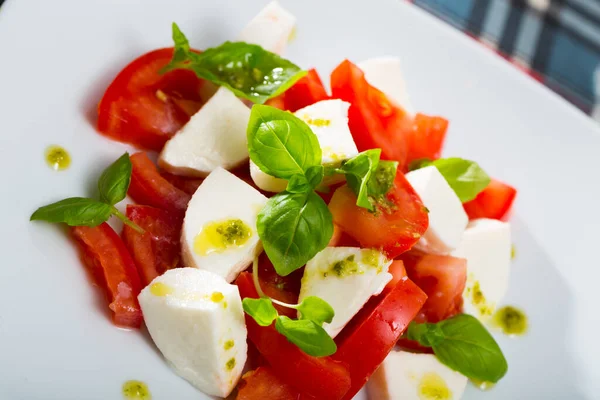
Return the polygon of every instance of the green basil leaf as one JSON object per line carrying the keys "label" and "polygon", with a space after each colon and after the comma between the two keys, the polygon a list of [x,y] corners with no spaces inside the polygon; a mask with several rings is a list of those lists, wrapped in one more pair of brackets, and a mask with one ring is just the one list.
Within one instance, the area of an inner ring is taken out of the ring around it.
{"label": "green basil leaf", "polygon": [[39,208],[31,215],[30,220],[41,220],[54,223],[61,222],[71,226],[96,226],[106,221],[111,216],[113,209],[111,205],[87,198],[74,197],[65,199],[61,201]]}
{"label": "green basil leaf", "polygon": [[278,178],[289,179],[294,175],[304,175],[310,167],[315,167],[321,165],[321,149],[317,138],[305,122],[290,113],[272,107],[260,105],[253,105],[247,130],[248,148],[250,158],[263,172]]}
{"label": "green basil leaf", "polygon": [[318,187],[323,179],[324,173],[324,167],[321,165],[317,166],[309,167],[304,175],[294,175],[289,179],[287,188],[286,190],[291,193],[303,193],[309,191]]}
{"label": "green basil leaf", "polygon": [[421,167],[429,166],[433,165],[437,168],[463,203],[473,200],[479,193],[487,187],[490,182],[490,178],[487,174],[476,162],[459,158],[447,158],[430,161],[421,162]]}
{"label": "green basil leaf", "polygon": [[470,378],[494,383],[501,379],[507,372],[508,364],[500,348],[494,339],[481,322],[471,315],[461,314],[449,319],[441,321],[436,324],[410,324],[407,337],[412,340],[416,340],[421,344],[432,348],[435,355],[442,363]]}
{"label": "green basil leaf", "polygon": [[337,171],[345,174],[348,185],[354,192],[357,196],[357,205],[372,211],[374,208],[369,199],[368,183],[372,175],[378,167],[381,149],[372,149],[363,152],[352,158],[343,164]]}
{"label": "green basil leaf", "polygon": [[286,337],[289,341],[297,346],[303,351],[311,356],[322,357],[331,355],[335,353],[337,349],[336,344],[323,328],[311,320],[301,319],[303,320],[293,320],[285,316],[279,316],[276,320],[275,327],[277,331]]}
{"label": "green basil leaf", "polygon": [[166,72],[177,68],[189,69],[195,72],[198,77],[208,80],[220,86],[226,87],[239,97],[261,104],[270,98],[277,96],[289,88],[307,73],[290,61],[264,49],[260,46],[242,42],[227,42],[214,48],[210,48],[199,54],[194,53],[190,50],[188,41],[177,25],[173,23],[173,38],[175,45],[175,49],[172,61],[162,72]]}
{"label": "green basil leaf", "polygon": [[270,198],[257,216],[257,230],[265,251],[279,275],[285,276],[301,267],[327,245],[333,233],[332,215],[324,201],[313,191],[302,193],[296,193],[282,192]]}
{"label": "green basil leaf", "polygon": [[243,308],[245,312],[249,315],[261,326],[267,326],[271,325],[273,321],[277,318],[278,314],[272,303],[272,301],[268,298],[261,298],[257,299],[251,298],[244,298],[242,302]]}
{"label": "green basil leaf", "polygon": [[392,188],[396,175],[398,166],[398,162],[394,161],[390,161],[380,160],[375,171],[372,174],[368,182],[367,188],[369,196],[383,196]]}
{"label": "green basil leaf", "polygon": [[324,322],[331,323],[335,313],[331,305],[321,298],[314,296],[309,296],[304,299],[297,309],[300,313],[300,319],[304,319],[311,320],[321,327]]}
{"label": "green basil leaf", "polygon": [[106,169],[104,171],[100,177],[98,183],[98,187],[101,201],[113,205],[124,199],[130,184],[132,169],[132,165],[128,153],[125,153]]}

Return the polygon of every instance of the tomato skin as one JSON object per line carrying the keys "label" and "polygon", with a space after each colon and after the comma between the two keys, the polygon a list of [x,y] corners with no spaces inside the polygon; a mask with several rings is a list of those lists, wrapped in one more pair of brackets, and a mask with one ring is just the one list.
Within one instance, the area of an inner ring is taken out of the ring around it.
{"label": "tomato skin", "polygon": [[406,168],[412,161],[424,158],[433,159],[437,159],[440,157],[449,123],[448,120],[441,117],[423,115],[425,114],[417,113],[414,118],[411,129],[407,131],[408,153],[406,163]]}
{"label": "tomato skin", "polygon": [[113,323],[119,326],[131,328],[140,328],[143,319],[137,296],[141,290],[140,278],[133,260],[118,234],[105,222],[95,227],[77,226],[71,228],[71,232],[81,250],[84,263],[91,272],[97,285],[104,290],[112,315]]}
{"label": "tomato skin", "polygon": [[[315,357],[307,355],[276,331],[273,325],[266,327],[261,327],[250,317],[246,314],[246,323],[248,331],[248,336],[272,368],[276,375],[284,382],[301,393],[312,396],[317,399],[338,400],[342,398],[350,387],[350,375],[346,365],[329,357]],[[241,297],[258,298],[250,273],[242,272],[238,277],[236,281]]]}
{"label": "tomato skin", "polygon": [[273,371],[269,366],[262,366],[254,370],[244,374],[239,385],[239,390],[235,400],[261,400],[265,399],[276,400],[299,400],[301,397],[300,393],[281,380]]}
{"label": "tomato skin", "polygon": [[139,152],[130,156],[132,164],[132,174],[128,194],[137,202],[146,205],[152,206],[170,211],[179,215],[183,214],[187,208],[191,196],[183,191],[174,186],[161,176],[156,167],[144,152]]}
{"label": "tomato skin", "polygon": [[393,206],[389,209],[378,205],[375,214],[356,205],[356,196],[349,187],[345,185],[336,190],[329,205],[335,223],[339,225],[347,234],[360,243],[361,247],[382,249],[391,260],[412,247],[426,231],[429,223],[427,212],[419,197],[402,173],[398,171],[392,188],[385,197]]}
{"label": "tomato skin", "polygon": [[489,185],[471,201],[463,204],[465,210],[470,219],[485,218],[497,219],[505,221],[510,219],[511,209],[517,194],[517,190],[511,186],[495,179],[492,179]]}
{"label": "tomato skin", "polygon": [[412,250],[401,257],[404,263],[408,277],[420,287],[427,294],[428,299],[416,318],[416,322],[427,322],[434,323],[453,316],[461,312],[463,301],[462,295],[466,284],[467,272],[467,263],[465,259],[448,256],[427,254]]}
{"label": "tomato skin", "polygon": [[[167,140],[177,132],[201,106],[204,101],[201,94],[203,83],[191,70],[175,70],[162,75],[158,73],[171,59],[174,48],[162,48],[145,54],[134,60],[120,72],[106,90],[98,106],[97,130],[112,139],[128,143],[141,147],[159,151]],[[167,96],[161,100],[157,94],[159,90]]]}
{"label": "tomato skin", "polygon": [[339,348],[332,358],[349,365],[352,385],[350,390],[345,394],[344,399],[349,400],[362,388],[372,374],[384,360],[413,319],[426,301],[427,296],[420,288],[406,277],[401,279],[392,287],[388,286],[381,295],[371,299],[342,331],[336,339]]}
{"label": "tomato skin", "polygon": [[201,178],[189,178],[171,174],[163,171],[161,171],[160,174],[161,176],[175,187],[192,196],[204,180]]}
{"label": "tomato skin", "polygon": [[385,287],[389,288],[393,288],[401,280],[407,276],[406,269],[402,260],[394,260],[389,267],[388,271],[392,276],[392,278]]}
{"label": "tomato skin", "polygon": [[146,231],[143,235],[127,225],[124,226],[122,234],[123,240],[133,258],[138,269],[142,284],[145,287],[155,278],[168,270],[180,266],[180,235],[182,224],[181,218],[164,210],[148,206],[138,205],[127,205],[126,213],[128,218]]}
{"label": "tomato skin", "polygon": [[283,110],[294,112],[302,108],[320,101],[328,99],[329,97],[316,70],[311,68],[306,75],[300,79],[291,87],[285,92],[279,96],[268,101],[266,104]]}

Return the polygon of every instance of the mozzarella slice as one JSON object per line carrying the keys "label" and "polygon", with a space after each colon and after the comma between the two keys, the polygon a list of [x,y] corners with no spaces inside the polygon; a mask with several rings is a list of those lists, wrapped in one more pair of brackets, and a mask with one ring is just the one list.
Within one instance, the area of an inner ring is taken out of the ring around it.
{"label": "mozzarella slice", "polygon": [[410,101],[401,67],[400,59],[396,57],[380,57],[366,60],[358,64],[358,67],[364,72],[367,82],[382,92],[406,111],[410,114],[414,114],[414,109]]}
{"label": "mozzarella slice", "polygon": [[331,323],[325,323],[323,327],[331,337],[335,337],[351,319],[363,306],[371,296],[379,294],[393,276],[387,272],[392,260],[387,260],[385,256],[377,250],[348,247],[327,247],[307,263],[301,282],[299,302],[309,296],[317,296],[329,303],[335,311],[335,315]]}
{"label": "mozzarella slice", "polygon": [[240,41],[259,45],[269,51],[279,54],[283,52],[294,30],[296,19],[293,15],[279,5],[278,1],[273,1],[266,6],[259,14],[254,17],[242,31],[239,37]]}
{"label": "mozzarella slice", "polygon": [[222,168],[217,168],[202,182],[189,203],[185,216],[182,231],[182,255],[184,263],[187,267],[195,267],[210,271],[222,277],[228,282],[233,281],[242,270],[246,269],[262,249],[256,229],[257,215],[267,201],[266,197],[242,180]]}
{"label": "mozzarella slice", "polygon": [[230,169],[239,165],[248,158],[246,132],[250,113],[250,109],[229,90],[222,87],[215,94],[190,120],[175,136],[168,141],[159,156],[159,165],[170,173],[187,176],[205,176],[219,167]]}
{"label": "mozzarella slice", "polygon": [[154,342],[175,371],[194,386],[205,393],[214,396],[225,397],[229,395],[239,379],[247,357],[246,330],[241,300],[237,286],[229,284],[221,277],[208,271],[191,268],[177,268],[169,271],[158,277],[140,293],[138,298],[141,306],[146,326]]}
{"label": "mozzarella slice", "polygon": [[459,198],[435,166],[430,166],[412,171],[406,174],[406,178],[415,190],[429,211],[429,227],[415,247],[425,252],[436,254],[447,254],[458,246],[468,222],[468,217]]}
{"label": "mozzarella slice", "polygon": [[[295,116],[305,121],[317,137],[322,151],[322,164],[329,166],[339,166],[343,160],[353,157],[359,153],[348,126],[348,111],[350,104],[338,99],[332,100],[324,100],[310,105],[295,112]],[[273,192],[278,192],[286,189],[287,181],[273,177],[261,171],[252,161],[250,169],[254,183],[262,190]],[[340,176],[326,180],[324,184],[332,184],[337,182]]]}
{"label": "mozzarella slice", "polygon": [[367,391],[369,400],[414,400],[433,399],[456,400],[460,399],[465,391],[468,379],[461,374],[440,363],[434,355],[422,353],[412,353],[401,351],[392,351],[372,376],[367,384]]}
{"label": "mozzarella slice", "polygon": [[453,256],[467,259],[467,283],[463,294],[464,306],[464,312],[480,318],[490,317],[508,290],[511,258],[511,245],[510,224],[493,219],[476,219],[469,223],[458,248],[452,252]]}

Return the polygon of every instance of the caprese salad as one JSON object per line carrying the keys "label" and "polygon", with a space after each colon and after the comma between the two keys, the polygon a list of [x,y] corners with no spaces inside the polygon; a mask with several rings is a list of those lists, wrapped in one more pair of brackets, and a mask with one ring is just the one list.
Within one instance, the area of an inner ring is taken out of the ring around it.
{"label": "caprese salad", "polygon": [[[154,50],[134,60],[117,75],[99,103],[97,128],[104,136],[158,153],[158,167],[145,152],[123,155],[105,170],[98,181],[98,199],[73,197],[37,209],[30,219],[66,223],[80,248],[84,263],[104,290],[115,325],[138,329],[144,322],[154,342],[175,372],[208,395],[246,400],[271,399],[352,399],[366,383],[370,399],[460,399],[469,381],[497,383],[508,371],[503,353],[486,328],[507,290],[511,256],[510,226],[506,221],[517,191],[487,175],[476,162],[459,158],[440,158],[448,123],[446,119],[414,112],[406,92],[398,59],[392,57],[374,58],[357,64],[345,59],[331,72],[331,92],[327,91],[315,69],[306,71],[280,55],[294,31],[295,17],[273,1],[244,28],[237,40],[201,51],[193,49],[176,23],[172,28],[174,47]],[[121,235],[105,222],[114,215],[125,223]],[[114,206],[128,196],[135,201],[122,213]]]}

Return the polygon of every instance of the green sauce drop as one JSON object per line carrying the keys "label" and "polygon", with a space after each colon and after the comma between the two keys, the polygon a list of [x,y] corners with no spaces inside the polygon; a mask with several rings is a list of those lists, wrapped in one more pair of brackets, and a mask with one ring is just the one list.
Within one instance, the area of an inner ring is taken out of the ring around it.
{"label": "green sauce drop", "polygon": [[58,171],[67,169],[71,163],[71,158],[68,152],[63,148],[56,145],[47,147],[45,154],[45,158],[47,163],[53,170]]}
{"label": "green sauce drop", "polygon": [[434,373],[426,373],[421,379],[419,383],[418,390],[418,395],[421,400],[450,400],[453,396],[451,391],[448,387],[446,383],[438,374]]}
{"label": "green sauce drop", "polygon": [[355,255],[350,255],[344,259],[337,261],[331,265],[329,271],[323,273],[325,278],[330,272],[339,277],[343,277],[359,273],[359,268],[357,263],[355,260]]}
{"label": "green sauce drop", "polygon": [[244,245],[253,234],[251,228],[240,219],[231,219],[229,220],[212,222],[205,225],[200,233],[196,237],[194,241],[194,251],[201,255],[206,255],[215,252],[220,252],[232,247],[240,247]]}
{"label": "green sauce drop", "polygon": [[236,362],[235,358],[232,358],[228,360],[226,364],[226,368],[229,372],[230,371],[235,367],[236,363]]}
{"label": "green sauce drop", "polygon": [[228,350],[234,347],[234,342],[233,340],[229,340],[224,343],[224,350]]}
{"label": "green sauce drop", "polygon": [[512,306],[505,306],[497,310],[493,318],[493,323],[501,329],[506,334],[512,336],[522,335],[528,330],[528,322],[527,317],[524,312],[517,308]]}
{"label": "green sauce drop", "polygon": [[152,398],[151,394],[146,384],[140,381],[135,380],[131,380],[123,383],[122,389],[123,397],[128,400],[151,400]]}

